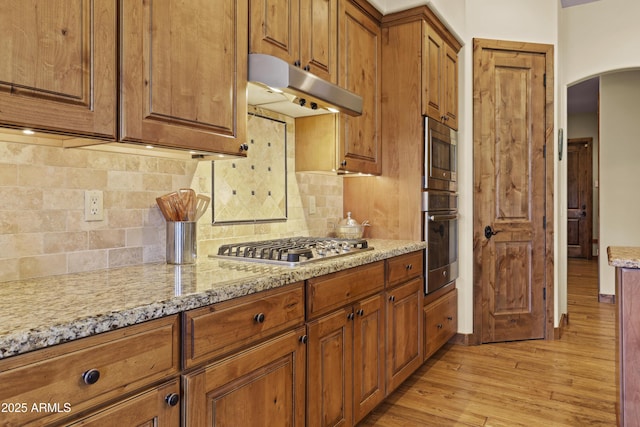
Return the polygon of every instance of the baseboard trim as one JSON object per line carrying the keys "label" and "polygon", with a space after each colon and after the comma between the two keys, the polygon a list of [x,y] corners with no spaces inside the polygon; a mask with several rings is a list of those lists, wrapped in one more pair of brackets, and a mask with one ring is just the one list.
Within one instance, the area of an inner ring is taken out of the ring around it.
{"label": "baseboard trim", "polygon": [[598,299],[598,300],[600,303],[604,303],[615,304],[615,295],[605,294],[599,294]]}
{"label": "baseboard trim", "polygon": [[472,336],[473,335],[469,334],[456,333],[448,342],[453,344],[462,345],[466,346],[475,345],[472,340]]}
{"label": "baseboard trim", "polygon": [[563,313],[560,318],[559,326],[556,328],[554,328],[554,339],[561,339],[564,328],[568,326],[569,322],[569,314],[567,313]]}

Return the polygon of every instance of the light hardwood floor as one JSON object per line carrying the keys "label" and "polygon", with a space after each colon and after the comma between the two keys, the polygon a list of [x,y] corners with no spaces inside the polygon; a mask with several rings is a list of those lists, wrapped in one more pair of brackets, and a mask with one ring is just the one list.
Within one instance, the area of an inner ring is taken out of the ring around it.
{"label": "light hardwood floor", "polygon": [[448,344],[430,359],[380,406],[359,424],[361,426],[525,426],[529,427],[582,426],[616,426],[615,349],[615,304],[598,303],[597,274],[597,261],[569,259],[568,299],[569,323],[560,340],[548,341],[542,340],[466,346]]}

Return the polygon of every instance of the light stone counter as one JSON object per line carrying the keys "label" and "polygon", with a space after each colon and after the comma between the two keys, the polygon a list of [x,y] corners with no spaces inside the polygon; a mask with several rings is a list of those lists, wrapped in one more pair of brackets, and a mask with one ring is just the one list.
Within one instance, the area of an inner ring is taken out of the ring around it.
{"label": "light stone counter", "polygon": [[608,258],[609,265],[616,267],[629,268],[640,268],[640,247],[619,247],[613,246],[607,248]]}
{"label": "light stone counter", "polygon": [[215,259],[202,255],[197,264],[178,266],[163,264],[150,264],[11,282],[0,283],[0,359],[57,344],[127,326],[265,290],[426,248],[425,242],[368,239],[369,244],[374,250],[294,267],[283,267],[266,264]]}

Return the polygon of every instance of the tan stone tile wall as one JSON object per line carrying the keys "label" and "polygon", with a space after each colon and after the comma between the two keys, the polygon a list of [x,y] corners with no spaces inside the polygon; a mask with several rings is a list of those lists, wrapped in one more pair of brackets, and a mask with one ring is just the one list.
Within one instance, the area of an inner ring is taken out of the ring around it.
{"label": "tan stone tile wall", "polygon": [[[208,195],[211,191],[211,163],[91,150],[58,148],[44,137],[38,137],[39,145],[27,144],[33,139],[0,132],[0,282],[43,276],[95,270],[142,263],[165,262],[165,222],[156,205],[155,198],[178,188],[189,187]],[[211,225],[211,207],[198,224],[198,256],[203,257],[216,252],[219,245],[233,241],[258,240],[297,235],[326,235],[342,215],[342,178],[338,176],[295,172],[294,120],[275,115],[288,123],[288,175],[288,220],[282,222],[221,226]],[[104,221],[84,222],[84,190],[102,190],[104,198]],[[316,200],[316,213],[310,216],[308,202],[312,194]]]}

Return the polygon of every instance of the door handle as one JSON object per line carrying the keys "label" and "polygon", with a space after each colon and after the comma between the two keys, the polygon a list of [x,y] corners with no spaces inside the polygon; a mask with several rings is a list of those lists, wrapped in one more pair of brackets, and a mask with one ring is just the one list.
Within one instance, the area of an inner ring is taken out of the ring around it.
{"label": "door handle", "polygon": [[501,231],[494,231],[490,225],[487,225],[484,230],[484,234],[487,239],[489,239],[493,236],[499,233]]}

